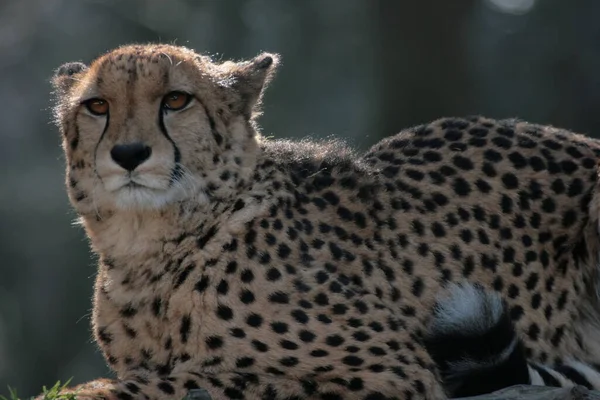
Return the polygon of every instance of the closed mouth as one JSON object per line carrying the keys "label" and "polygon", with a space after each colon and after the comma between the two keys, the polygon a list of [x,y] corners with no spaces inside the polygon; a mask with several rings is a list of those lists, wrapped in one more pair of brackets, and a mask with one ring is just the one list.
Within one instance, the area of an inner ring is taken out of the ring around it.
{"label": "closed mouth", "polygon": [[131,189],[144,188],[149,189],[147,186],[137,183],[133,181],[130,181],[130,182],[123,186],[122,188],[133,188]]}

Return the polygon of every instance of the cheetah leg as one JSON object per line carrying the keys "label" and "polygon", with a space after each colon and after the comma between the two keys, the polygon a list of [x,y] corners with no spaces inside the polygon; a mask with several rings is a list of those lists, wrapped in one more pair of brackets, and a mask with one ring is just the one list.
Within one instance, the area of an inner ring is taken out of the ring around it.
{"label": "cheetah leg", "polygon": [[[380,400],[395,399],[400,397],[387,397],[377,392],[360,392],[352,391],[341,384],[339,380],[333,381],[319,382],[304,380],[296,380],[270,376],[259,377],[253,374],[235,373],[210,374],[188,373],[173,374],[165,377],[149,377],[142,374],[132,375],[123,380],[109,380],[103,379],[92,381],[66,390],[60,394],[76,394],[79,400],[183,400],[193,389],[203,389],[211,400],[257,400],[261,399],[278,400],[296,399],[301,400],[333,399],[347,400],[371,398]],[[43,400],[43,396],[39,396],[36,400]]]}

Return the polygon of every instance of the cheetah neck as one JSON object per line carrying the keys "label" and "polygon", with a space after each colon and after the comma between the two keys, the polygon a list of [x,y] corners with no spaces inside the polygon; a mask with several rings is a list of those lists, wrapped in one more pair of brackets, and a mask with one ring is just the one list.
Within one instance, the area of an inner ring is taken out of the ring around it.
{"label": "cheetah neck", "polygon": [[[83,225],[90,240],[92,249],[103,259],[113,260],[116,264],[134,267],[155,258],[167,259],[170,253],[178,251],[176,243],[180,243],[184,240],[197,240],[215,229],[224,229],[234,233],[243,229],[244,224],[268,211],[269,206],[286,195],[280,192],[274,193],[272,182],[280,172],[275,168],[267,156],[257,158],[255,179],[252,185],[240,189],[229,196],[206,202],[195,200],[190,200],[173,204],[158,210],[113,210],[102,212],[103,218],[87,215],[81,215]],[[271,166],[265,169],[264,164]]]}
{"label": "cheetah neck", "polygon": [[123,265],[135,264],[153,254],[161,251],[163,244],[180,232],[183,224],[185,230],[190,230],[195,226],[201,226],[209,221],[209,214],[203,210],[191,215],[185,212],[180,217],[179,207],[171,206],[169,208],[158,210],[130,211],[115,211],[99,220],[94,218],[83,217],[83,224],[87,234],[90,239],[93,250],[103,258],[119,261]]}

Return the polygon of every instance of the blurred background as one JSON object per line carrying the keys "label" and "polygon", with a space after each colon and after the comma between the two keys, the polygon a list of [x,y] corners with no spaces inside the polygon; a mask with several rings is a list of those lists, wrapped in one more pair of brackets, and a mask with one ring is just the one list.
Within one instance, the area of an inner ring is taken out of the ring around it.
{"label": "blurred background", "polygon": [[245,59],[264,51],[280,52],[284,62],[266,97],[262,133],[279,137],[342,137],[361,149],[403,128],[444,116],[482,114],[496,118],[517,117],[539,123],[551,124],[600,137],[600,0],[217,0],[203,1],[181,0],[112,1],[72,0],[0,0],[0,100],[0,219],[0,394],[8,394],[7,384],[26,396],[38,393],[42,386],[73,377],[74,384],[110,374],[90,337],[89,319],[95,263],[82,230],[71,225],[74,215],[69,206],[63,185],[63,162],[58,134],[50,119],[50,80],[53,70],[65,61],[88,61],[114,47],[131,42],[164,42],[182,44],[221,59]]}

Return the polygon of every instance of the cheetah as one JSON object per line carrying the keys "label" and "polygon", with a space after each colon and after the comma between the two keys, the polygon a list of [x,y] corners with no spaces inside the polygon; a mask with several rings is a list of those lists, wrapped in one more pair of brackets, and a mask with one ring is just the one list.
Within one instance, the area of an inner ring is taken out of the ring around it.
{"label": "cheetah", "polygon": [[[490,391],[497,385],[528,383],[566,385],[573,382],[594,385],[592,362],[600,362],[596,265],[598,236],[595,193],[600,142],[567,131],[514,120],[498,121],[482,117],[446,118],[405,130],[378,143],[362,156],[340,141],[273,140],[262,137],[257,123],[264,91],[279,64],[279,56],[265,52],[248,61],[218,63],[185,47],[154,44],[120,46],[90,63],[65,63],[53,77],[56,98],[55,115],[66,157],[66,184],[69,197],[99,259],[92,320],[94,337],[117,379],[100,379],[69,389],[85,399],[182,399],[191,389],[202,388],[215,400],[253,399],[442,399],[460,394]],[[498,379],[508,365],[514,377]]]}

